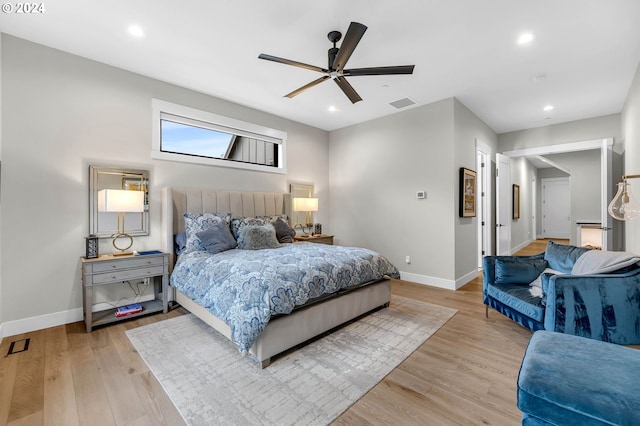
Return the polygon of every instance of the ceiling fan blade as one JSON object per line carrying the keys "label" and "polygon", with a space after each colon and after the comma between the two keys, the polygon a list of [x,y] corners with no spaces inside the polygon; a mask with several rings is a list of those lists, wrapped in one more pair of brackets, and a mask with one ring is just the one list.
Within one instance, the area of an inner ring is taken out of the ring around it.
{"label": "ceiling fan blade", "polygon": [[352,86],[348,82],[344,77],[339,76],[334,79],[336,83],[345,94],[349,98],[351,102],[355,104],[357,102],[361,101],[362,99]]}
{"label": "ceiling fan blade", "polygon": [[285,97],[292,98],[297,95],[310,88],[317,85],[318,84],[331,77],[327,75],[324,76],[319,78],[297,89],[286,95],[285,96]]}
{"label": "ceiling fan blade", "polygon": [[310,70],[324,73],[328,73],[329,70],[319,67],[295,61],[273,56],[265,54],[260,54],[257,58],[275,62],[298,67]]}
{"label": "ceiling fan blade", "polygon": [[333,67],[336,71],[341,72],[364,34],[367,29],[367,26],[356,22],[351,22],[349,27],[334,61]]}
{"label": "ceiling fan blade", "polygon": [[379,75],[409,74],[412,74],[414,69],[415,65],[406,65],[402,66],[395,66],[375,67],[348,69],[343,70],[343,74],[347,76]]}

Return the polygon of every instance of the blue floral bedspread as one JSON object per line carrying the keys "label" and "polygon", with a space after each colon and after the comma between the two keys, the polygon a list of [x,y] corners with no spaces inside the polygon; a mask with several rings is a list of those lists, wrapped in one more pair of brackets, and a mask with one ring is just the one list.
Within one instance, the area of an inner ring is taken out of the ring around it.
{"label": "blue floral bedspread", "polygon": [[283,244],[280,248],[255,250],[242,250],[234,249],[213,255],[200,251],[184,254],[178,259],[170,280],[171,285],[224,321],[230,326],[233,341],[237,343],[242,354],[249,350],[273,315],[290,313],[296,306],[302,305],[311,299],[359,284],[389,276],[393,278],[399,278],[398,269],[382,256],[370,250],[358,248],[309,243]]}

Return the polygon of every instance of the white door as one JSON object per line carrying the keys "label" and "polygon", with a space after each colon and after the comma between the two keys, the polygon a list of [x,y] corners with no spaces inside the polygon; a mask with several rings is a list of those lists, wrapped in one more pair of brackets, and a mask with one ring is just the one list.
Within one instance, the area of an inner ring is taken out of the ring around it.
{"label": "white door", "polygon": [[602,239],[602,250],[613,250],[613,240],[612,236],[613,232],[613,222],[612,218],[608,213],[608,204],[612,198],[612,146],[607,139],[602,144],[601,153],[601,217]]}
{"label": "white door", "polygon": [[570,190],[569,183],[569,178],[552,178],[541,180],[542,192],[542,225],[544,238],[564,238],[569,239],[571,232]]}
{"label": "white door", "polygon": [[488,150],[483,143],[477,140],[477,167],[478,173],[477,186],[478,214],[477,218],[478,234],[478,267],[482,268],[483,256],[492,255],[491,246],[492,241],[491,212],[490,200],[491,200],[490,172],[491,166],[491,157]]}
{"label": "white door", "polygon": [[531,240],[537,240],[537,186],[537,179],[534,172],[532,172],[531,181],[531,210],[532,214],[531,221]]}
{"label": "white door", "polygon": [[496,154],[496,247],[497,255],[511,255],[511,242],[512,198],[510,182],[510,157],[499,154]]}

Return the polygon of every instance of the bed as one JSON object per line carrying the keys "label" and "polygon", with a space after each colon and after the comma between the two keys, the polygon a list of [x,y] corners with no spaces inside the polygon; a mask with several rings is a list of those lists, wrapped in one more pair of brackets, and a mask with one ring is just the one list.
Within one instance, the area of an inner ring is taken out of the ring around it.
{"label": "bed", "polygon": [[[284,244],[278,248],[259,250],[241,250],[235,249],[212,255],[200,252],[193,252],[177,257],[174,252],[174,236],[185,230],[184,214],[230,213],[233,218],[291,216],[291,200],[288,193],[244,192],[184,188],[163,188],[162,249],[171,254],[172,280],[175,301],[225,336],[238,344],[240,351],[250,353],[263,368],[270,364],[272,357],[349,321],[379,308],[388,306],[391,298],[391,287],[389,277],[398,277],[397,269],[381,256],[369,250],[308,243]],[[203,282],[220,276],[221,270],[253,276],[252,265],[263,265],[271,275],[261,279],[268,284],[247,286],[252,293],[256,288],[269,287],[264,293],[252,296],[255,300],[250,307],[252,318],[242,324],[255,323],[256,329],[242,329],[230,320],[243,313],[244,308],[237,308],[232,314],[221,310],[217,305],[225,305],[224,299],[236,291],[230,288],[204,287]],[[280,278],[284,275],[305,275],[309,293],[299,293]],[[322,266],[317,263],[321,257],[329,261],[340,258],[353,260],[344,271],[336,266]],[[284,270],[279,266],[291,263],[303,265],[299,271]],[[295,302],[272,303],[286,292]],[[313,285],[319,281],[323,288],[320,294]],[[218,272],[210,271],[202,265],[214,265]],[[330,276],[337,277],[338,283],[333,283]]]}

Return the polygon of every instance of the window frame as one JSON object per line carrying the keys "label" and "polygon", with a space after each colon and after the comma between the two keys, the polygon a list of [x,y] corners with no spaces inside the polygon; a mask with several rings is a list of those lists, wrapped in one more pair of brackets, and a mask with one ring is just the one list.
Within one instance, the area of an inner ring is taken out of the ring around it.
{"label": "window frame", "polygon": [[[158,99],[152,99],[152,143],[151,158],[155,159],[195,164],[250,170],[281,174],[287,174],[286,161],[286,151],[287,133],[283,131],[208,112]],[[161,123],[162,119],[188,125],[195,126],[193,120],[205,124],[208,129],[262,140],[277,144],[277,166],[272,166],[249,163],[233,160],[161,151]]]}

